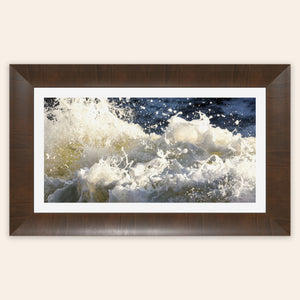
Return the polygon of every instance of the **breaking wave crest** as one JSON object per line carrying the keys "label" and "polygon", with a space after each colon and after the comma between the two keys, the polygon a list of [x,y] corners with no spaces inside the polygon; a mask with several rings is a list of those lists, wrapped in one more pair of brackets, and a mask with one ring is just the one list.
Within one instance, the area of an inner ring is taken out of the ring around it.
{"label": "breaking wave crest", "polygon": [[163,134],[146,133],[143,127],[131,121],[132,111],[118,108],[106,99],[65,98],[57,100],[57,106],[45,107],[45,181],[45,202],[255,202],[255,162],[256,142],[255,137],[243,137],[238,133],[231,132],[211,124],[208,116],[198,111],[196,119],[188,121],[180,117],[180,112],[170,117]]}

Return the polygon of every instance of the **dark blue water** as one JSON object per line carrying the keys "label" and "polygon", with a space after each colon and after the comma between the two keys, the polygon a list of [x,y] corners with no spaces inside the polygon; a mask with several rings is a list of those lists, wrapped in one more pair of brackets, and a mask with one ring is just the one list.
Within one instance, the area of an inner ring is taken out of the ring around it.
{"label": "dark blue water", "polygon": [[116,107],[131,110],[132,114],[131,121],[138,124],[144,128],[145,132],[150,133],[154,132],[158,134],[162,134],[168,124],[168,120],[173,116],[181,112],[180,117],[190,121],[194,119],[199,119],[199,111],[210,117],[210,121],[213,125],[239,133],[244,137],[255,136],[255,98],[109,98],[109,101]]}
{"label": "dark blue water", "polygon": [[[227,129],[232,132],[240,133],[243,137],[256,136],[255,117],[256,107],[255,102],[255,98],[108,98],[109,102],[116,108],[121,108],[123,112],[128,110],[128,121],[138,124],[143,127],[144,131],[148,133],[153,133],[162,134],[167,126],[169,118],[181,112],[180,117],[190,121],[194,119],[199,119],[199,111],[210,117],[210,123],[223,129]],[[55,110],[59,105],[59,101],[55,98],[45,98],[45,109],[50,108],[48,118],[55,119]],[[119,113],[119,117],[124,119],[124,114]],[[115,111],[118,115],[118,110]]]}

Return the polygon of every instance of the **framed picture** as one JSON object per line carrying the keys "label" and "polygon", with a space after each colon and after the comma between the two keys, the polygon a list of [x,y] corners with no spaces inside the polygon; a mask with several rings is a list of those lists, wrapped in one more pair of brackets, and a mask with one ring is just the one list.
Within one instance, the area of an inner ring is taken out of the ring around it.
{"label": "framed picture", "polygon": [[10,65],[10,235],[290,235],[290,65]]}

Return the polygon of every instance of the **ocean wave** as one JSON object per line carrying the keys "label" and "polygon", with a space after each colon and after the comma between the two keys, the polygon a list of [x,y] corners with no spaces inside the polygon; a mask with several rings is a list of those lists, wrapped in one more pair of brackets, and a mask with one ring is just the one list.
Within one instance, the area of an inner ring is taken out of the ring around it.
{"label": "ocean wave", "polygon": [[209,117],[200,111],[197,111],[193,120],[187,120],[181,117],[182,112],[177,112],[168,119],[166,127],[161,134],[149,133],[140,125],[132,122],[133,112],[115,105],[107,99],[64,98],[57,100],[57,105],[45,106],[45,129],[44,133],[45,155],[45,202],[255,202],[255,168],[256,141],[255,137],[244,137],[240,134],[211,124]]}

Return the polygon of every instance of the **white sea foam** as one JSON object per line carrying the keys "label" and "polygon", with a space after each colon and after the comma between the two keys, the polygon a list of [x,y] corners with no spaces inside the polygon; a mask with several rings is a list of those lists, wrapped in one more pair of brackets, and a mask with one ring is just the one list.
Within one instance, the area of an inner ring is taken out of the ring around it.
{"label": "white sea foam", "polygon": [[[255,146],[256,142],[254,137],[243,138],[240,134],[236,134],[212,125],[208,117],[200,112],[198,119],[187,121],[180,117],[180,113],[170,118],[165,132],[161,135],[145,133],[142,127],[130,121],[131,112],[115,108],[105,99],[79,99],[59,99],[59,106],[51,110],[45,108],[45,201],[52,202],[190,202],[251,202],[255,201]],[[50,120],[46,116],[50,112],[54,114],[54,120]]]}

